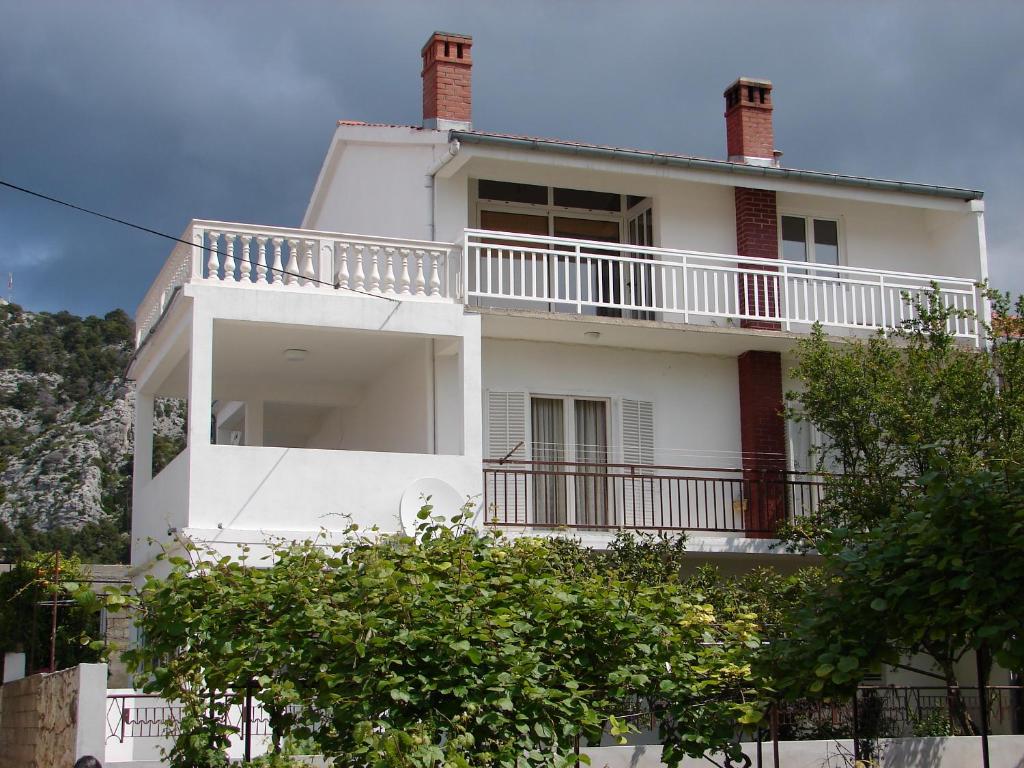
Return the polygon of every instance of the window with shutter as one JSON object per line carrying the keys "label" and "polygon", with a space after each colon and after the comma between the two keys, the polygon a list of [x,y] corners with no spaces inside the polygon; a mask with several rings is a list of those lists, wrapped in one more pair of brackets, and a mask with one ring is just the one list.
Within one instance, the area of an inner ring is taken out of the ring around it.
{"label": "window with shutter", "polygon": [[[623,463],[635,466],[649,466],[654,464],[654,407],[652,402],[628,399],[623,399],[621,403],[621,426]],[[637,469],[631,471],[635,478],[624,483],[623,495],[625,522],[626,526],[655,526],[654,515],[659,493],[658,480],[649,476],[654,473],[650,470]]]}
{"label": "window with shutter", "polygon": [[[527,524],[527,465],[520,463],[528,459],[526,439],[526,412],[527,394],[522,392],[502,392],[488,391],[487,396],[487,460],[485,476],[486,519],[506,524]],[[504,458],[504,463],[498,464]]]}
{"label": "window with shutter", "polygon": [[526,394],[521,392],[498,392],[490,391],[487,398],[488,410],[487,417],[488,459],[503,459],[511,453],[510,459],[527,459],[526,444]]}

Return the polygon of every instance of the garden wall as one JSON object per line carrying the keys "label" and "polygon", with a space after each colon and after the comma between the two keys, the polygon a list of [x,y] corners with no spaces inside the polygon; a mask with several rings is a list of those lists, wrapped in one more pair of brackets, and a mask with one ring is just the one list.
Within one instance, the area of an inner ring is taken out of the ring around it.
{"label": "garden wall", "polygon": [[[881,743],[881,768],[965,768],[982,765],[980,737],[892,739]],[[779,742],[779,768],[827,768],[852,765],[853,746],[851,740]],[[661,746],[640,746],[588,748],[584,751],[591,757],[591,768],[660,768],[663,764],[660,759]],[[989,736],[991,768],[1024,768],[1024,736]],[[761,767],[774,768],[771,741],[762,744]],[[706,768],[711,764],[702,759],[684,759],[680,768]],[[752,768],[757,768],[757,744],[743,744],[745,753],[750,757]]]}
{"label": "garden wall", "polygon": [[0,689],[0,768],[56,768],[73,765],[77,758],[87,754],[103,757],[105,728],[104,715],[107,669],[105,664],[87,664],[49,674],[39,674],[4,684]]}

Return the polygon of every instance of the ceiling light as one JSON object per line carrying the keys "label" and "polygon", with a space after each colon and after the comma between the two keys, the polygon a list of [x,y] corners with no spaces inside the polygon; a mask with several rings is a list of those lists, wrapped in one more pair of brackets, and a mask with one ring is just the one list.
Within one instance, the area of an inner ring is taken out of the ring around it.
{"label": "ceiling light", "polygon": [[284,350],[284,356],[287,361],[292,362],[298,362],[304,360],[308,354],[308,350],[300,348],[289,348]]}
{"label": "ceiling light", "polygon": [[585,331],[584,336],[588,339],[595,340],[599,338],[601,334],[597,331]]}

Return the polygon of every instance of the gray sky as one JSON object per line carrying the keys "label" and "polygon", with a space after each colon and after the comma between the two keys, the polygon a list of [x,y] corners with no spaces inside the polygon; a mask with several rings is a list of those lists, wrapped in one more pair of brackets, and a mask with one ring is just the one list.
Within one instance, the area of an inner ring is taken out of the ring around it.
{"label": "gray sky", "polygon": [[[1024,54],[1024,3],[1001,2],[527,2],[194,2],[0,0],[0,178],[177,235],[192,217],[294,226],[299,223],[337,118],[416,124],[420,121],[420,47],[434,28],[473,34],[475,127],[724,158],[723,88],[740,74],[774,80],[776,142],[789,166],[984,189],[991,271],[996,286],[1024,291]],[[15,273],[15,300],[30,308],[93,313],[134,308],[170,251],[170,243],[0,189],[0,273]]]}

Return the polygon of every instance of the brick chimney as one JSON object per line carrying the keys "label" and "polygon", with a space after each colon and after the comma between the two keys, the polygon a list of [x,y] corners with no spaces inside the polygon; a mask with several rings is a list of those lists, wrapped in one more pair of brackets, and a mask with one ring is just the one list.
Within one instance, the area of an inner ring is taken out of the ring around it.
{"label": "brick chimney", "polygon": [[422,76],[423,84],[423,124],[425,128],[441,129],[466,128],[471,127],[471,54],[472,36],[440,32],[434,32],[421,51],[423,62]]}
{"label": "brick chimney", "polygon": [[727,141],[728,160],[764,166],[778,165],[778,158],[782,154],[775,152],[772,117],[771,81],[740,77],[725,90]]}

